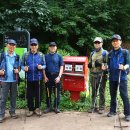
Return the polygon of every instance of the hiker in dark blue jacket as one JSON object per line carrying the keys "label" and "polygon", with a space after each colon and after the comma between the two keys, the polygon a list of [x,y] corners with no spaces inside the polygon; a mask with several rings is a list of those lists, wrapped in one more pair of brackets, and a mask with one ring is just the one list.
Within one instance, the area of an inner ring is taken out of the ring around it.
{"label": "hiker in dark blue jacket", "polygon": [[1,97],[2,95],[0,102],[0,123],[2,123],[4,119],[5,115],[5,111],[6,103],[8,96],[9,91],[10,93],[10,98],[11,106],[9,112],[10,116],[14,119],[16,119],[18,117],[16,113],[15,114],[16,104],[17,88],[17,78],[20,68],[20,62],[19,55],[16,54],[14,50],[15,50],[16,46],[16,41],[12,39],[8,39],[6,47],[7,47],[7,51],[6,51],[2,54],[1,55],[1,65],[0,67],[1,71],[0,73],[3,78],[2,80],[1,78],[2,86],[2,93]]}
{"label": "hiker in dark blue jacket", "polygon": [[[119,87],[120,95],[123,101],[124,107],[124,111],[125,119],[126,121],[130,121],[130,108],[128,96],[128,89],[127,82],[128,84],[127,74],[127,70],[129,67],[129,54],[128,50],[124,49],[121,48],[121,42],[122,44],[121,36],[117,34],[114,34],[112,37],[112,44],[113,48],[111,52],[109,53],[108,58],[108,62],[109,78],[110,92],[111,100],[110,107],[110,111],[107,115],[108,117],[112,117],[112,116],[116,115],[117,105],[116,99],[118,87],[118,83],[119,85]],[[119,77],[120,79],[120,84],[119,81]]]}
{"label": "hiker in dark blue jacket", "polygon": [[46,113],[47,113],[51,111],[51,98],[52,90],[54,90],[55,96],[54,105],[54,109],[55,113],[59,113],[61,111],[58,108],[60,100],[60,82],[63,71],[63,60],[61,56],[62,55],[60,55],[56,53],[57,49],[57,44],[54,42],[50,42],[49,45],[49,53],[45,55],[46,63],[46,68],[44,72],[44,76],[46,87],[46,99],[47,109],[43,112]]}
{"label": "hiker in dark blue jacket", "polygon": [[38,116],[42,114],[40,109],[42,89],[43,73],[43,71],[46,67],[45,59],[44,54],[38,51],[38,43],[37,39],[33,38],[30,41],[30,51],[24,54],[23,55],[21,65],[22,70],[24,70],[27,75],[27,102],[29,110],[26,114],[28,117],[33,115],[35,112]]}

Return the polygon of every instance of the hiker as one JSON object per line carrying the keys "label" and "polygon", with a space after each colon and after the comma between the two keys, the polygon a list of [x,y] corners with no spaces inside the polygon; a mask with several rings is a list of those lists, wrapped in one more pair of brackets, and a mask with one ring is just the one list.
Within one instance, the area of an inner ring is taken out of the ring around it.
{"label": "hiker", "polygon": [[[128,96],[128,87],[127,82],[128,84],[127,73],[127,69],[129,69],[129,51],[121,48],[122,40],[120,35],[116,34],[114,34],[111,39],[112,44],[113,48],[109,54],[108,56],[108,60],[109,78],[110,94],[111,98],[110,107],[110,111],[107,115],[108,117],[112,117],[112,116],[116,115],[117,109],[117,104],[116,99],[118,87],[119,79],[120,77],[120,83],[119,87],[120,95],[123,101],[124,109],[125,120],[128,121],[130,121],[130,108]],[[119,74],[121,70],[121,77]]]}
{"label": "hiker", "polygon": [[27,80],[27,89],[25,93],[27,97],[27,105],[29,110],[28,111],[26,114],[27,117],[29,117],[33,115],[34,113],[38,116],[41,116],[42,113],[40,109],[41,99],[42,90],[43,76],[43,70],[46,68],[45,57],[43,53],[38,51],[38,40],[36,38],[32,38],[30,41],[30,51],[27,52],[23,54],[22,59],[21,66],[22,70],[24,70],[26,75],[27,75],[25,80]]}
{"label": "hiker", "polygon": [[[102,48],[103,44],[103,39],[100,37],[96,37],[93,42],[94,44],[94,51],[91,52],[89,62],[88,67],[90,70],[90,80],[92,88],[92,99],[91,108],[87,111],[90,113],[95,112],[99,112],[97,113],[102,114],[104,113],[105,105],[105,90],[107,78],[107,64],[108,52]],[[98,111],[97,102],[97,95],[99,89],[99,109]]]}
{"label": "hiker", "polygon": [[16,41],[13,39],[8,39],[6,47],[7,47],[7,50],[1,54],[1,68],[0,72],[1,76],[5,76],[4,77],[2,81],[2,89],[1,87],[2,96],[0,102],[0,123],[2,123],[5,117],[5,111],[6,103],[8,96],[9,91],[10,93],[10,102],[11,106],[9,112],[9,113],[11,117],[11,118],[15,119],[19,116],[15,113],[16,105],[17,89],[17,77],[20,70],[20,61],[19,54],[18,56],[15,52],[16,45]]}
{"label": "hiker", "polygon": [[64,65],[62,58],[58,53],[57,55],[57,44],[54,42],[50,42],[49,45],[49,53],[45,55],[46,63],[46,68],[44,72],[44,77],[46,89],[46,101],[47,107],[45,111],[43,112],[46,113],[47,113],[51,111],[52,110],[51,107],[51,97],[52,91],[53,89],[55,94],[54,103],[54,109],[55,113],[60,113],[60,110],[58,108],[60,100],[60,82],[63,71],[63,63]]}

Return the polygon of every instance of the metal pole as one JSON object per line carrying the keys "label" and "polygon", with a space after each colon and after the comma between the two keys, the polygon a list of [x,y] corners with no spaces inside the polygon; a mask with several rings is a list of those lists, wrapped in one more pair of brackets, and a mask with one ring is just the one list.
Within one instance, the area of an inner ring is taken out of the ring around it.
{"label": "metal pole", "polygon": [[57,113],[57,85],[56,83],[55,90],[55,100],[56,104],[55,109],[56,115]]}
{"label": "metal pole", "polygon": [[[99,89],[100,89],[101,84],[103,75],[103,71],[102,71],[100,79],[97,90],[96,89],[96,82],[95,85],[95,92],[94,101],[94,105],[92,111],[93,114],[96,104],[96,102],[98,94],[97,94]],[[97,79],[96,78],[96,80],[97,80]]]}
{"label": "metal pole", "polygon": [[[126,125],[127,126],[122,126],[122,124],[119,111],[119,105],[118,108],[118,115],[119,125],[120,126],[116,125],[116,120],[117,120],[115,115],[115,121],[114,128],[117,127],[121,129],[119,130],[123,130],[124,127],[129,127]],[[119,90],[120,84],[121,74],[121,70],[119,70],[119,76],[117,90],[117,104],[119,104],[119,95],[120,91]]]}
{"label": "metal pole", "polygon": [[40,91],[41,93],[40,84],[40,70],[39,72],[39,82],[38,80],[39,86],[39,117],[41,116],[41,112],[40,105],[41,107],[40,103],[41,99],[41,95]]}

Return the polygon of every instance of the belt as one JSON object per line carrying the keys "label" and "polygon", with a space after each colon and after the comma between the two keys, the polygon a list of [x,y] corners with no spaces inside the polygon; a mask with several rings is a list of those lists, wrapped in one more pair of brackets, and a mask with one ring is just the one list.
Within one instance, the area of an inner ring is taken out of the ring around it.
{"label": "belt", "polygon": [[47,74],[51,75],[55,75],[59,73],[57,72],[48,72]]}

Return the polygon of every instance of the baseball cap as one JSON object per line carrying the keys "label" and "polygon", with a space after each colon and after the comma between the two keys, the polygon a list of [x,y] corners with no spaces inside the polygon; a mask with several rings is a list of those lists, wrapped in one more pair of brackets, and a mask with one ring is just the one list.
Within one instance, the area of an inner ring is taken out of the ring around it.
{"label": "baseball cap", "polygon": [[12,39],[8,39],[7,43],[10,44],[15,44],[16,46],[16,41]]}
{"label": "baseball cap", "polygon": [[33,38],[30,40],[30,44],[37,44],[38,46],[38,40],[35,38]]}
{"label": "baseball cap", "polygon": [[49,45],[50,46],[56,46],[58,45],[54,42],[50,42]]}
{"label": "baseball cap", "polygon": [[96,41],[103,43],[103,39],[100,37],[96,37],[93,42],[97,42]]}
{"label": "baseball cap", "polygon": [[111,39],[111,40],[116,39],[121,40],[121,36],[117,34],[114,34]]}

